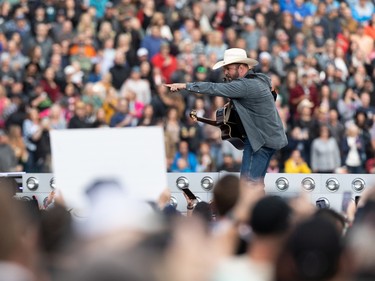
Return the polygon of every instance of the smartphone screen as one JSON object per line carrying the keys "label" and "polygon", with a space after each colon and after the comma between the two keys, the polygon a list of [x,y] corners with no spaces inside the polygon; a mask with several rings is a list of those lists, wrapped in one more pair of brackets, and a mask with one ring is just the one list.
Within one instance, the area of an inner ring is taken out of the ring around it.
{"label": "smartphone screen", "polygon": [[347,209],[349,204],[352,199],[352,196],[350,191],[346,191],[343,193],[342,208],[342,212],[345,213],[346,213]]}
{"label": "smartphone screen", "polygon": [[193,200],[197,199],[196,197],[189,188],[185,188],[181,190],[187,195],[189,199]]}

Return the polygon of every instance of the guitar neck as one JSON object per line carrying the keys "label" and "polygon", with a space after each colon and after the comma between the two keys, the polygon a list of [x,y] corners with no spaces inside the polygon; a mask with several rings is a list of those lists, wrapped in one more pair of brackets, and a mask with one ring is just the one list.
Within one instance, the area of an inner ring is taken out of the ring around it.
{"label": "guitar neck", "polygon": [[196,119],[197,121],[208,124],[214,126],[219,126],[218,122],[215,120],[210,119],[202,117],[198,117],[197,115]]}

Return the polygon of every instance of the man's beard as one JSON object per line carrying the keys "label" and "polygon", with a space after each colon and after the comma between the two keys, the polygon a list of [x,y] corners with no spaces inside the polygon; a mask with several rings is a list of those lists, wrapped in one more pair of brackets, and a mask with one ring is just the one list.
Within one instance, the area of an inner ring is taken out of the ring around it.
{"label": "man's beard", "polygon": [[239,78],[239,76],[240,75],[236,74],[231,76],[226,76],[225,78],[226,82],[231,82],[231,81]]}

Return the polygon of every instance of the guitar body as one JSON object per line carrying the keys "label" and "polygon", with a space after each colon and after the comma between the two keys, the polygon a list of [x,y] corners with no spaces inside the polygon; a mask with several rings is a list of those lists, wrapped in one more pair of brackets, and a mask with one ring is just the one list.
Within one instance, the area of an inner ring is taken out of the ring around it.
{"label": "guitar body", "polygon": [[222,140],[226,140],[230,142],[235,148],[239,150],[243,150],[244,148],[244,140],[236,129],[231,126],[227,124],[224,124],[220,126],[221,132],[221,136]]}
{"label": "guitar body", "polygon": [[230,103],[222,108],[219,108],[216,112],[216,120],[213,120],[196,116],[195,110],[190,113],[190,117],[198,121],[211,125],[215,126],[220,128],[221,132],[221,136],[222,140],[229,141],[236,149],[240,150],[244,150],[244,140],[246,136],[245,132],[242,126],[242,124],[236,111],[232,107],[234,106]]}

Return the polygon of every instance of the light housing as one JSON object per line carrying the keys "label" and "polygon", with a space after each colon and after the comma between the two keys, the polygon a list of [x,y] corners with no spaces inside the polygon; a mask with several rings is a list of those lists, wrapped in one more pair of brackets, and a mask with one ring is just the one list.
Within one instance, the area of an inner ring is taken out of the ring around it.
{"label": "light housing", "polygon": [[53,176],[50,180],[49,184],[50,184],[51,189],[55,189],[56,188],[56,184],[55,179]]}
{"label": "light housing", "polygon": [[307,191],[311,191],[315,189],[315,182],[311,177],[307,177],[303,179],[301,183],[302,187]]}
{"label": "light housing", "polygon": [[286,191],[289,187],[289,182],[285,177],[281,177],[277,179],[275,183],[276,187],[279,191]]}
{"label": "light housing", "polygon": [[169,204],[175,208],[177,208],[178,203],[177,199],[173,196],[171,196],[170,199],[169,203],[171,203]]}
{"label": "light housing", "polygon": [[178,178],[177,178],[176,182],[176,186],[180,189],[185,189],[189,187],[189,182],[187,178],[183,176],[182,176]]}
{"label": "light housing", "polygon": [[43,199],[43,205],[45,209],[48,205],[47,206],[48,197],[48,196]]}
{"label": "light housing", "polygon": [[326,206],[326,208],[330,208],[330,203],[328,199],[324,197],[319,197],[321,198],[318,198],[316,202],[320,201],[324,201]]}
{"label": "light housing", "polygon": [[366,184],[364,180],[360,178],[355,178],[352,182],[352,189],[356,192],[360,192],[365,188]]}
{"label": "light housing", "polygon": [[326,184],[326,188],[331,192],[335,192],[339,189],[340,185],[338,180],[335,178],[329,178],[328,180],[327,178]]}
{"label": "light housing", "polygon": [[33,191],[37,190],[39,186],[39,182],[37,178],[33,177],[31,177],[26,180],[26,185],[29,190]]}
{"label": "light housing", "polygon": [[213,179],[211,177],[207,176],[206,176],[201,179],[201,186],[205,191],[209,191],[213,189],[214,183]]}

